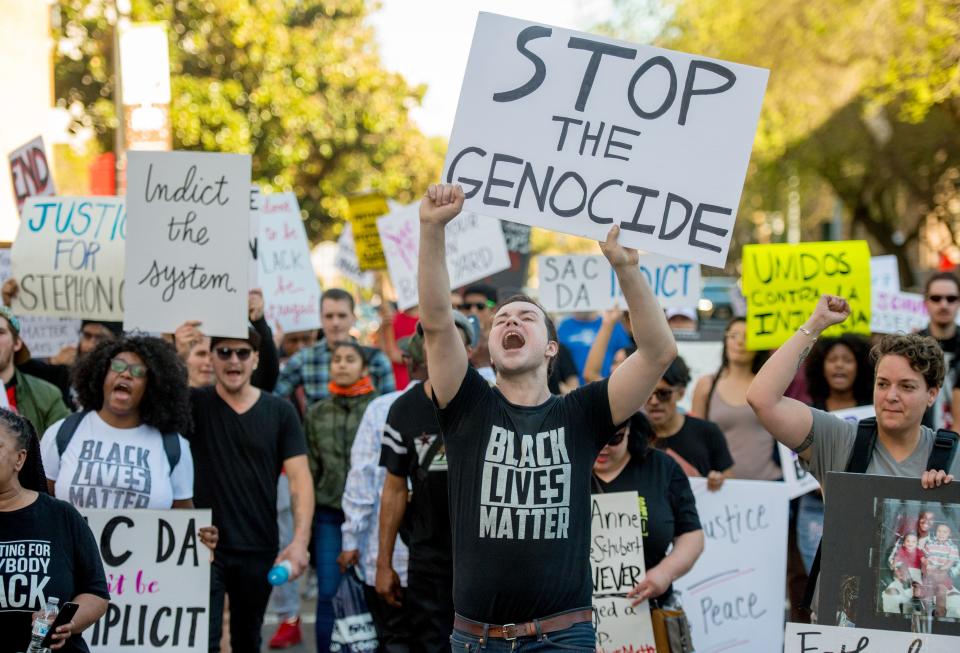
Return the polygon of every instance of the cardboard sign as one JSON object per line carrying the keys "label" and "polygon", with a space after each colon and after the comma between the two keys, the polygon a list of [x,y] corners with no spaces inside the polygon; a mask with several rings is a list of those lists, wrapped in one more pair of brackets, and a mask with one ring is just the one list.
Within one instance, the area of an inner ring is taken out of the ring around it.
{"label": "cardboard sign", "polygon": [[870,335],[871,306],[869,249],[865,241],[840,241],[793,244],[747,245],[743,247],[742,284],[747,303],[747,347],[752,350],[773,349],[787,341],[808,318],[823,294],[839,295],[849,302],[852,312],[846,321],[826,330],[822,335],[829,337],[848,332]]}
{"label": "cardboard sign", "polygon": [[[21,326],[20,334],[21,338],[29,347],[31,354],[34,358],[52,357],[61,351],[64,347],[70,345],[75,347],[78,343],[78,336],[81,326],[81,320],[70,318],[58,318],[17,315]],[[10,248],[0,248],[0,286],[11,276],[11,259]]]}
{"label": "cardboard sign", "polygon": [[80,509],[99,544],[110,595],[110,602],[106,614],[83,634],[92,653],[116,653],[127,651],[159,650],[181,652],[202,652],[208,649],[210,572],[210,551],[198,540],[197,529],[212,523],[211,510],[104,510]]}
{"label": "cardboard sign", "polygon": [[295,194],[289,192],[277,194],[266,194],[262,196],[259,214],[260,229],[259,244],[259,278],[264,296],[265,314],[268,324],[279,324],[285,333],[320,329],[320,288],[311,263],[309,246]]}
{"label": "cardboard sign", "polygon": [[727,480],[718,492],[707,491],[705,479],[691,478],[690,482],[696,499],[697,508],[706,539],[704,552],[691,570],[673,585],[682,592],[684,608],[691,623],[693,643],[697,651],[718,651],[729,648],[745,653],[768,653],[781,650],[784,631],[784,609],[788,515],[788,494],[782,482]]}
{"label": "cardboard sign", "polygon": [[[626,304],[614,270],[603,255],[573,255],[569,256],[537,256],[540,301],[548,311],[557,313],[607,310],[617,304],[626,309]],[[700,298],[701,287],[700,268],[699,264],[682,262],[656,255],[642,255],[640,259],[640,268],[662,307],[694,307]]]}
{"label": "cardboard sign", "polygon": [[725,263],[768,75],[765,70],[485,13],[479,13],[444,168],[443,181],[463,184],[469,211],[602,241],[615,223],[622,228],[621,241],[631,247],[719,267]]}
{"label": "cardboard sign", "polygon": [[125,274],[125,330],[139,329],[151,332],[172,332],[186,320],[200,320],[205,334],[212,336],[246,337],[249,275],[248,248],[251,159],[249,155],[191,152],[140,152],[128,152],[127,189],[128,228]]}
{"label": "cardboard sign", "polygon": [[[446,225],[446,262],[452,288],[456,288],[486,277],[509,267],[510,261],[501,227],[499,221],[469,213],[463,213]],[[417,268],[419,255],[419,204],[412,204],[377,220],[380,237],[390,276],[397,294],[397,304],[401,311],[418,304]]]}
{"label": "cardboard sign", "polygon": [[17,204],[18,212],[22,214],[23,205],[28,197],[37,196],[52,196],[56,194],[51,171],[41,135],[11,152],[9,156],[10,168],[14,192]]}
{"label": "cardboard sign", "polygon": [[[804,469],[797,454],[781,443],[778,443],[784,482],[788,489],[790,500],[820,488],[820,485],[812,475]],[[833,415],[850,422],[856,424],[863,419],[875,416],[875,409],[873,405],[869,405],[835,411],[830,411]]]}
{"label": "cardboard sign", "polygon": [[260,210],[260,206],[262,202],[261,192],[258,186],[252,185],[250,191],[249,212],[250,210],[249,241],[248,245],[250,254],[249,261],[249,288],[260,288],[259,273],[259,262]]}
{"label": "cardboard sign", "polygon": [[375,193],[349,198],[349,221],[353,228],[353,235],[357,256],[361,270],[381,270],[387,267],[386,261],[380,240],[377,224],[377,219],[390,211],[386,199],[380,194]]}
{"label": "cardboard sign", "polygon": [[895,333],[914,333],[927,327],[929,323],[929,318],[925,305],[923,295],[915,293],[905,293],[897,291],[874,290],[871,318],[871,330],[876,333],[890,334]]}
{"label": "cardboard sign", "polygon": [[346,223],[337,241],[334,266],[343,276],[362,287],[369,288],[373,286],[374,278],[372,273],[361,270],[358,258],[351,223]]}
{"label": "cardboard sign", "polygon": [[958,645],[957,638],[943,635],[921,634],[869,629],[792,623],[786,623],[784,653],[955,653]]}
{"label": "cardboard sign", "polygon": [[19,292],[12,307],[17,314],[120,321],[124,317],[124,273],[126,214],[123,197],[30,197],[24,203],[18,232],[11,251],[12,274],[18,280]]}
{"label": "cardboard sign", "polygon": [[591,548],[590,555],[593,578],[593,604],[598,653],[633,651],[637,653],[656,653],[649,604],[645,601],[634,608],[626,595],[645,575],[642,520],[637,492],[619,492],[591,495]]}
{"label": "cardboard sign", "polygon": [[885,255],[881,256],[874,256],[870,258],[871,280],[871,287],[874,293],[878,291],[883,291],[891,293],[897,293],[901,290],[898,264],[897,257],[893,255]]}

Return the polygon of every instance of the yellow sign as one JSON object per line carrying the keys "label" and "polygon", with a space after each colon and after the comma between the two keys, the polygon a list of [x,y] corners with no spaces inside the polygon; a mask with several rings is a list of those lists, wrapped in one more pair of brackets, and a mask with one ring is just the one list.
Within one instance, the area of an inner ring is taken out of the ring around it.
{"label": "yellow sign", "polygon": [[360,270],[386,270],[386,262],[382,248],[376,220],[390,211],[384,196],[378,193],[371,193],[354,197],[349,199],[349,214]]}
{"label": "yellow sign", "polygon": [[742,288],[747,304],[747,348],[753,350],[771,349],[779,346],[791,337],[810,315],[821,295],[830,294],[842,297],[849,302],[852,312],[846,321],[825,331],[824,336],[838,336],[846,332],[870,335],[871,292],[870,253],[866,241],[841,241],[796,244],[744,245],[742,260]]}

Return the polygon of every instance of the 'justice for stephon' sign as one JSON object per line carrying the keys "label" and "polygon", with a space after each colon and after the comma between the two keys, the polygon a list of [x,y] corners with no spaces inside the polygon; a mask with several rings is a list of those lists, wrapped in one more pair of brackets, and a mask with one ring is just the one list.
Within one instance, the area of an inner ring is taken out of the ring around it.
{"label": "'justice for stephon' sign", "polygon": [[479,14],[445,164],[444,181],[462,184],[467,197],[468,211],[603,241],[612,224],[621,226],[624,245],[722,268],[726,259],[768,75],[765,70],[523,21],[493,14]]}

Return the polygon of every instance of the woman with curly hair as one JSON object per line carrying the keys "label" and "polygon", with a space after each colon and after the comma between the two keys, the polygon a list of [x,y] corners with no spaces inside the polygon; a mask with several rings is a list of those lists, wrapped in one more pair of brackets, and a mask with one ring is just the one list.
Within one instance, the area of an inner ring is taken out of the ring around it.
{"label": "woman with curly hair", "polygon": [[[74,370],[74,385],[79,403],[85,410],[56,423],[48,429],[41,441],[42,456],[50,493],[80,508],[141,509],[193,508],[193,460],[188,442],[180,434],[191,428],[191,415],[185,369],[172,346],[160,339],[142,336],[125,336],[101,344],[78,362]],[[202,538],[209,546],[216,539],[214,531],[204,528]]]}
{"label": "woman with curly hair", "polygon": [[805,369],[808,391],[811,398],[811,405],[819,410],[832,411],[873,404],[873,365],[870,359],[870,345],[866,338],[848,333],[839,337],[825,338],[818,340],[808,356]]}
{"label": "woman with curly hair", "polygon": [[32,613],[43,609],[47,598],[54,597],[79,604],[79,609],[70,621],[58,627],[52,638],[54,643],[51,649],[81,653],[89,650],[79,634],[100,618],[106,611],[109,597],[104,571],[93,535],[75,508],[48,495],[40,455],[38,439],[30,422],[12,411],[0,408],[0,538],[5,564],[0,567],[0,587],[4,591],[0,606],[0,631],[3,635],[0,651],[24,651],[30,643]]}

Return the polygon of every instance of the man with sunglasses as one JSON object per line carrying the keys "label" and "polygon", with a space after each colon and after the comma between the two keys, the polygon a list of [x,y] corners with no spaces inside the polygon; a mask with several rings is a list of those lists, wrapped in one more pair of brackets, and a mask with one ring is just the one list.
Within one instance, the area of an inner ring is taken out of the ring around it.
{"label": "man with sunglasses", "polygon": [[[291,579],[297,578],[308,565],[308,547],[314,507],[314,491],[306,453],[306,443],[297,413],[289,402],[252,386],[251,378],[259,360],[260,335],[251,327],[247,339],[212,337],[215,386],[191,389],[191,404],[194,426],[190,439],[196,468],[195,505],[213,510],[213,520],[221,532],[211,580],[209,651],[219,651],[225,593],[230,597],[231,648],[237,653],[260,650],[262,624],[271,589],[266,576],[272,565],[285,560],[292,564]],[[281,468],[289,480],[295,534],[290,544],[277,554],[279,538],[277,519],[277,486]]]}
{"label": "man with sunglasses", "polygon": [[958,333],[956,321],[960,302],[960,281],[953,272],[940,272],[933,275],[927,280],[924,290],[924,302],[930,321],[927,328],[919,332],[923,335],[929,335],[936,339],[944,353],[947,373],[936,402],[924,415],[923,424],[935,428],[952,428],[951,405],[951,394],[956,381],[956,372],[954,365],[960,346],[960,337]]}
{"label": "man with sunglasses", "polygon": [[463,314],[476,320],[479,325],[479,337],[475,348],[470,356],[470,362],[491,384],[496,378],[492,369],[488,341],[492,320],[498,297],[497,289],[488,284],[480,283],[475,283],[464,288],[462,301],[455,307]]}

